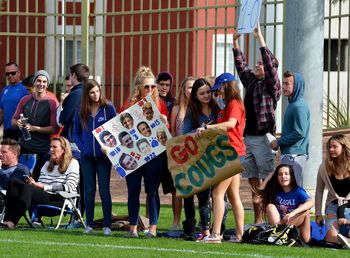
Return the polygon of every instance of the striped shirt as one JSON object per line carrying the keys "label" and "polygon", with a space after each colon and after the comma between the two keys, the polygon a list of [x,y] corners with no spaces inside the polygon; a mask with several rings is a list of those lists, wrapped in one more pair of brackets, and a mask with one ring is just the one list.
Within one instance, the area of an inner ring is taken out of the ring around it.
{"label": "striped shirt", "polygon": [[49,172],[47,169],[49,162],[46,162],[44,166],[42,167],[40,176],[38,181],[44,185],[44,190],[48,192],[64,191],[71,192],[77,192],[77,188],[79,180],[79,165],[78,160],[72,159],[65,173],[61,174],[58,170],[58,165],[55,165],[53,171]]}

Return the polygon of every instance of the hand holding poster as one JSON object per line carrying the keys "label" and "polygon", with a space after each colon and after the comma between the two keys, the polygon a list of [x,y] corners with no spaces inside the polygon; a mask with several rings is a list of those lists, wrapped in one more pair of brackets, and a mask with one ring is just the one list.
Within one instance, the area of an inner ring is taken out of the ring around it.
{"label": "hand holding poster", "polygon": [[242,0],[241,3],[239,17],[237,28],[238,33],[251,33],[254,29],[256,26],[259,19],[262,4],[262,0]]}
{"label": "hand holding poster", "polygon": [[168,166],[172,176],[177,192],[177,196],[184,197],[189,197],[210,187],[217,184],[225,179],[243,171],[243,168],[238,157],[237,153],[230,143],[227,134],[226,130],[220,129],[209,129],[204,131],[200,138],[195,138],[194,134],[188,134],[173,138],[167,142],[167,146]]}
{"label": "hand holding poster", "polygon": [[116,170],[120,176],[124,177],[165,151],[166,141],[171,138],[171,134],[161,118],[160,112],[151,97],[147,96],[125,111],[107,122],[93,131],[93,134],[102,147],[107,149],[107,155]]}

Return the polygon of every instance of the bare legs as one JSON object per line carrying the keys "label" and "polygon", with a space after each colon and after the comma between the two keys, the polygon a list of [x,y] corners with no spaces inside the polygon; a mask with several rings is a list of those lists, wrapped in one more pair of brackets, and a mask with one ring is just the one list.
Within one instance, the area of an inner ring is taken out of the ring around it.
{"label": "bare legs", "polygon": [[177,197],[176,195],[176,191],[171,193],[172,195],[172,201],[173,219],[173,228],[181,226],[180,225],[181,214],[182,206],[182,198]]}
{"label": "bare legs", "polygon": [[260,224],[264,222],[263,220],[262,209],[262,198],[258,191],[263,182],[263,180],[258,178],[249,178],[249,183],[251,188],[252,194],[252,198],[254,213],[254,223],[256,224]]}
{"label": "bare legs", "polygon": [[[300,231],[300,235],[303,241],[307,243],[310,241],[310,211],[308,210],[295,215],[293,218],[290,219],[289,224],[294,225],[299,228]],[[269,224],[282,224],[281,221],[280,215],[275,205],[273,204],[268,204],[266,208],[266,212],[268,219]]]}
{"label": "bare legs", "polygon": [[212,196],[213,200],[213,208],[214,218],[212,234],[215,236],[219,236],[220,234],[221,225],[224,213],[225,207],[224,200],[224,196],[225,192],[227,192],[229,200],[232,206],[235,219],[236,227],[236,235],[238,239],[242,239],[241,238],[243,234],[244,218],[244,211],[239,192],[240,180],[240,175],[236,175],[221,182],[214,187]]}

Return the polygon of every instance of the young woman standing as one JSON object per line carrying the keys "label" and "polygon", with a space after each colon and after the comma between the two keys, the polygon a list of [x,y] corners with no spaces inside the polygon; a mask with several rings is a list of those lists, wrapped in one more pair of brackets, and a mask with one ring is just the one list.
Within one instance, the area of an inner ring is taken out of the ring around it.
{"label": "young woman standing", "polygon": [[[216,78],[212,91],[218,91],[218,95],[221,96],[226,105],[224,109],[218,114],[217,124],[211,124],[198,128],[196,132],[199,137],[205,129],[214,128],[220,128],[227,130],[230,142],[235,149],[242,163],[245,156],[245,146],[243,140],[243,132],[245,124],[245,112],[243,102],[241,98],[239,89],[234,76],[229,73],[224,73]],[[240,175],[237,174],[221,182],[217,185],[213,187],[212,193],[213,203],[213,212],[214,218],[212,234],[202,239],[201,242],[217,243],[221,242],[220,232],[225,209],[224,196],[226,192],[232,206],[236,225],[236,238],[230,240],[233,242],[239,242],[243,234],[244,218],[244,210],[239,193],[240,181]]]}
{"label": "young woman standing", "polygon": [[84,188],[84,192],[86,211],[87,227],[84,233],[92,233],[93,227],[95,202],[96,184],[96,174],[98,179],[99,192],[102,204],[104,218],[103,223],[103,231],[105,235],[111,235],[111,220],[112,204],[110,192],[110,185],[111,163],[92,133],[93,130],[105,123],[117,115],[115,108],[105,97],[101,90],[101,86],[94,79],[90,79],[85,83],[83,91],[80,110],[77,112],[74,123],[73,138],[81,152],[81,166],[83,174]]}
{"label": "young woman standing", "polygon": [[[149,206],[149,215],[150,223],[149,230],[146,234],[146,237],[156,237],[156,234],[160,203],[158,194],[158,189],[160,182],[161,171],[166,157],[164,152],[145,164],[128,175],[126,177],[128,192],[128,207],[130,227],[128,234],[129,237],[138,237],[137,227],[140,204],[140,195],[142,178],[143,178]],[[155,79],[154,75],[149,67],[142,66],[137,70],[133,84],[133,91],[129,100],[125,102],[121,110],[123,110],[133,105],[148,95],[150,95],[160,111],[161,115],[160,118],[167,127],[167,108],[164,102],[159,97],[158,91],[155,83]]]}
{"label": "young woman standing", "polygon": [[[212,96],[211,87],[208,81],[203,78],[198,78],[193,84],[189,103],[189,107],[186,114],[184,122],[183,131],[184,134],[194,132],[198,127],[205,126],[209,124],[215,124],[216,122],[219,111],[218,105]],[[184,239],[192,241],[196,240],[195,235],[195,227],[196,223],[195,216],[195,212],[194,197],[184,198],[184,207],[186,220],[183,221]],[[197,194],[201,223],[203,232],[202,237],[209,235],[210,217],[211,212],[210,201],[210,188]]]}

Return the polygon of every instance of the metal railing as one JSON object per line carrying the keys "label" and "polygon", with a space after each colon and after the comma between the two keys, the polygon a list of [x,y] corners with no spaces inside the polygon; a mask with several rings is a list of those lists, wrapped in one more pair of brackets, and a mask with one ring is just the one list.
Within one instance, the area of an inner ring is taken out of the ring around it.
{"label": "metal railing", "polygon": [[[223,0],[145,0],[141,1],[125,0],[114,1],[110,0],[81,1],[73,0],[54,1],[50,0],[12,0],[3,2],[0,12],[0,59],[2,64],[12,61],[19,63],[23,77],[33,73],[38,69],[47,69],[52,77],[52,89],[57,95],[61,92],[63,79],[69,71],[69,65],[80,62],[87,63],[91,69],[93,76],[101,82],[107,96],[118,108],[129,95],[134,74],[140,65],[150,66],[155,73],[166,70],[173,74],[175,86],[174,96],[181,81],[185,76],[214,76],[226,71],[234,73],[232,50],[232,35],[237,21],[239,1]],[[325,0],[325,56],[324,89],[326,98],[325,105],[325,127],[349,125],[349,82],[350,50],[348,46],[350,30],[349,0],[341,1],[333,5],[331,0]],[[260,20],[267,44],[282,64],[283,42],[283,0],[264,0]],[[241,43],[250,64],[254,64],[259,54],[257,45],[253,37],[245,36]],[[342,116],[340,110],[343,105],[346,124],[341,124]],[[6,83],[3,79],[2,86]]]}

